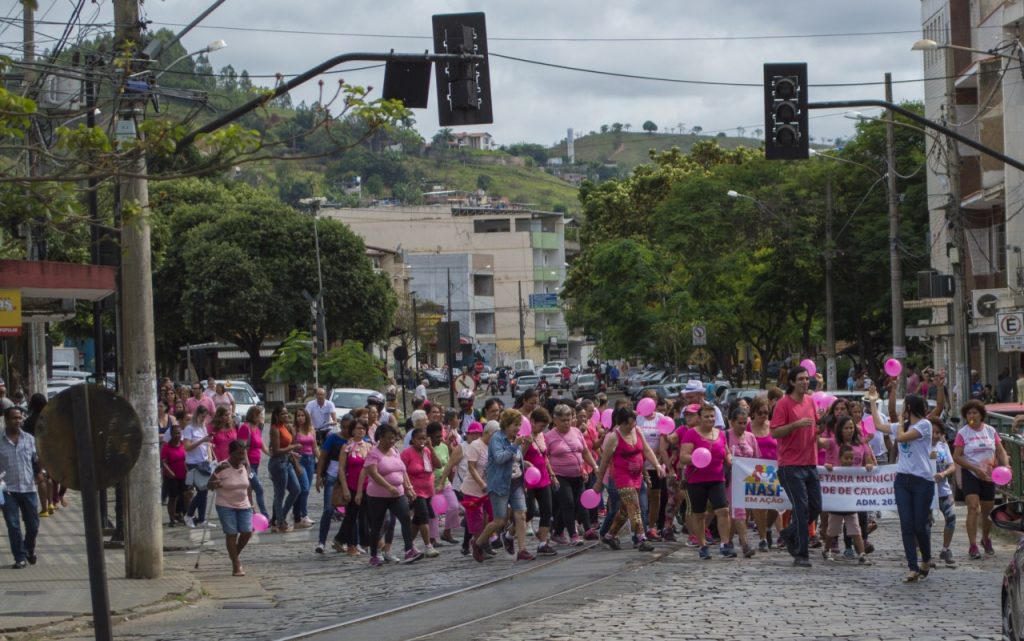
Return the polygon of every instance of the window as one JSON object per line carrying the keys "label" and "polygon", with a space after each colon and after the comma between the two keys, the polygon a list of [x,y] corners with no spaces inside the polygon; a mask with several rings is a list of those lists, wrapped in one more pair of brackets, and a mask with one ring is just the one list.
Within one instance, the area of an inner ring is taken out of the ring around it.
{"label": "window", "polygon": [[492,297],[494,296],[494,279],[493,275],[481,274],[475,274],[473,278],[474,286],[474,295]]}
{"label": "window", "polygon": [[528,218],[516,218],[515,221],[515,232],[528,232],[532,231],[532,219]]}
{"label": "window", "polygon": [[477,313],[474,315],[475,329],[476,334],[485,334],[489,335],[495,333],[495,317],[494,313]]}
{"label": "window", "polygon": [[511,228],[509,219],[506,218],[502,219],[488,219],[474,220],[474,233],[486,233],[509,232]]}

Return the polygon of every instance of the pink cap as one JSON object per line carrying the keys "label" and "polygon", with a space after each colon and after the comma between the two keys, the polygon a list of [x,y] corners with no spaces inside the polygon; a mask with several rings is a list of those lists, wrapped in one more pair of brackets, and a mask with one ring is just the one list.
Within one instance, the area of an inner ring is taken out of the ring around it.
{"label": "pink cap", "polygon": [[475,421],[469,424],[467,429],[467,433],[483,433],[484,429],[480,422]]}
{"label": "pink cap", "polygon": [[684,409],[684,413],[699,414],[701,410],[701,405],[696,403],[688,405]]}

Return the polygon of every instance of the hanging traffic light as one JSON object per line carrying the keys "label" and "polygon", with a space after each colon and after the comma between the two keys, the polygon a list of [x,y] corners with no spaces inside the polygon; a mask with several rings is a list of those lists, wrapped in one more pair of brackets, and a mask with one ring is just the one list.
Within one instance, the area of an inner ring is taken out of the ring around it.
{"label": "hanging traffic light", "polygon": [[483,61],[453,61],[435,64],[436,83],[438,99],[439,123],[441,127],[493,123],[491,102],[485,21],[484,14],[477,13],[433,15],[434,52],[450,54],[472,54],[485,56]]}
{"label": "hanging traffic light", "polygon": [[765,145],[765,155],[767,159],[808,159],[808,148],[807,67],[806,63],[765,63],[764,69]]}

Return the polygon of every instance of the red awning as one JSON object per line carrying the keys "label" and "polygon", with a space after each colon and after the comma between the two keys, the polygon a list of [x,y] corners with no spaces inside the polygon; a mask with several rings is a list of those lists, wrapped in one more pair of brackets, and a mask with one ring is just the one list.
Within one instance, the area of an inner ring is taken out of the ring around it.
{"label": "red awning", "polygon": [[21,289],[23,299],[73,299],[96,301],[114,293],[116,289],[116,267],[49,261],[0,260],[0,289]]}

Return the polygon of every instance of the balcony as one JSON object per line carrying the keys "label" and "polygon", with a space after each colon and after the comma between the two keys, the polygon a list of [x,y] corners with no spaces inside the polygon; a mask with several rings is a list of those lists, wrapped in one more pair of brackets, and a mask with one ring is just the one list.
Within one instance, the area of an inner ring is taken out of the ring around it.
{"label": "balcony", "polygon": [[562,280],[564,271],[564,268],[559,268],[548,266],[534,266],[534,282],[558,282]]}
{"label": "balcony", "polygon": [[558,234],[549,232],[531,232],[531,245],[533,249],[538,249],[557,250],[560,245],[560,241]]}
{"label": "balcony", "polygon": [[535,339],[538,344],[547,344],[553,336],[559,342],[567,342],[567,330],[563,328],[561,329],[538,330],[535,334]]}

